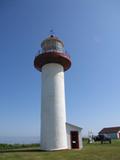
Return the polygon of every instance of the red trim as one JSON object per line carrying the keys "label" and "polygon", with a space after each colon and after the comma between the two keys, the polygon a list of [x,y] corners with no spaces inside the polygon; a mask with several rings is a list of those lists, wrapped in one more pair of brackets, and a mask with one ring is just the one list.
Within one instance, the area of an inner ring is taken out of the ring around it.
{"label": "red trim", "polygon": [[42,66],[44,66],[45,64],[52,63],[57,63],[61,64],[64,68],[64,71],[68,70],[71,66],[71,63],[70,56],[65,53],[58,52],[52,51],[54,52],[48,52],[37,55],[34,60],[34,64],[35,68],[39,70],[40,72],[42,68]]}

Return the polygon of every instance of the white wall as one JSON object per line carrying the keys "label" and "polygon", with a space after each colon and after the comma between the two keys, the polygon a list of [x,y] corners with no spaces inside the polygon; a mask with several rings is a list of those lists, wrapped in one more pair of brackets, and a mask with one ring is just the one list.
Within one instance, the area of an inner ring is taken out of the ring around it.
{"label": "white wall", "polygon": [[78,131],[79,137],[79,148],[82,149],[83,147],[82,139],[81,128],[79,128],[75,126],[70,125],[67,123],[66,123],[67,137],[67,144],[69,149],[71,149],[71,139],[70,135],[71,137],[70,132],[73,131]]}
{"label": "white wall", "polygon": [[46,150],[53,150],[66,149],[67,147],[66,125],[65,123],[66,121],[65,100],[64,81],[64,70],[62,65],[55,63],[51,63],[44,65],[42,68],[42,81],[41,108],[41,149]]}
{"label": "white wall", "polygon": [[120,135],[119,137],[120,131],[118,131],[117,134],[117,138],[120,139]]}

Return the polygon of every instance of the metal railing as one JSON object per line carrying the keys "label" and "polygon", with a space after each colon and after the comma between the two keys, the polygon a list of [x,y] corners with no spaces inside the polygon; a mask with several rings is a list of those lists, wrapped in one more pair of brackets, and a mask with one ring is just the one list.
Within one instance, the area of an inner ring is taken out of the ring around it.
{"label": "metal railing", "polygon": [[46,51],[43,52],[42,50],[38,50],[38,51],[35,56],[36,57],[40,55],[41,54],[53,52],[56,52],[62,54],[66,57],[70,59],[71,58],[67,51],[65,50],[66,51],[61,51],[53,49]]}

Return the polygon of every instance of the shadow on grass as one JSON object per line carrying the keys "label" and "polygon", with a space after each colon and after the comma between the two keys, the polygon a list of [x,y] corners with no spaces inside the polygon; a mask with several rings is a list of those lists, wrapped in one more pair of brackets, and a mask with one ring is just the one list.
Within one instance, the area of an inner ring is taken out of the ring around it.
{"label": "shadow on grass", "polygon": [[0,153],[4,153],[13,152],[46,152],[46,151],[39,149],[38,149],[34,148],[36,149],[30,148],[25,149],[27,148],[23,149],[12,149],[0,150]]}
{"label": "shadow on grass", "polygon": [[[54,152],[59,151],[57,150],[52,151],[50,150],[42,150],[38,148],[22,148],[20,149],[12,149],[0,150],[0,153],[8,153],[12,152],[10,153],[15,152]],[[60,151],[71,151],[68,149],[63,149],[65,150],[58,150]],[[77,149],[76,149],[76,150],[80,151]],[[75,150],[75,149],[74,148],[74,150]]]}

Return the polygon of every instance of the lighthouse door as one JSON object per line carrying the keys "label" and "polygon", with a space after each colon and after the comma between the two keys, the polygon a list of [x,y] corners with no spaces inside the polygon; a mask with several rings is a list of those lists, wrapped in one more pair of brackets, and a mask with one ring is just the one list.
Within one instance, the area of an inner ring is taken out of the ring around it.
{"label": "lighthouse door", "polygon": [[79,148],[79,142],[78,131],[71,131],[71,147],[72,149],[76,149]]}

